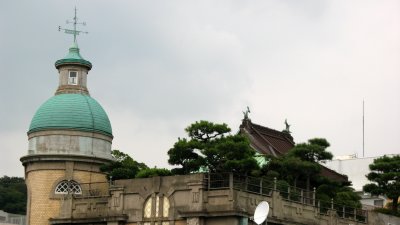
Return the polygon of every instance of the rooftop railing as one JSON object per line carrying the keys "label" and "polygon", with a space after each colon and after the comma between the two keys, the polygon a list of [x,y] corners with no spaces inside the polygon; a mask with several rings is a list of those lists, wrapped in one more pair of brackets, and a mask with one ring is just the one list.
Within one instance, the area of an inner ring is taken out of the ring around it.
{"label": "rooftop railing", "polygon": [[[280,195],[284,200],[310,206],[315,207],[318,213],[323,215],[327,215],[331,212],[336,212],[338,217],[366,223],[367,221],[367,210],[365,210],[335,203],[332,198],[330,201],[325,201],[317,198],[315,187],[311,191],[287,185],[287,183],[283,183],[276,180],[246,176],[230,173],[220,173],[216,174],[204,174],[204,183],[206,190],[214,190],[229,189],[251,193],[271,197],[275,193]],[[81,187],[81,194],[73,194],[75,199],[81,199],[102,198],[111,196],[110,195],[109,189],[115,185],[109,182],[93,182],[91,183],[80,183]]]}
{"label": "rooftop railing", "polygon": [[315,207],[318,211],[318,213],[327,215],[329,211],[336,211],[336,213],[340,218],[344,218],[360,222],[367,223],[367,211],[360,208],[356,208],[349,206],[337,204],[331,198],[331,201],[325,201],[317,198],[315,187],[312,191],[291,186],[273,179],[273,180],[233,174],[231,173],[221,173],[217,174],[205,174],[205,181],[208,190],[230,189],[267,196],[271,197],[274,190],[285,200]]}

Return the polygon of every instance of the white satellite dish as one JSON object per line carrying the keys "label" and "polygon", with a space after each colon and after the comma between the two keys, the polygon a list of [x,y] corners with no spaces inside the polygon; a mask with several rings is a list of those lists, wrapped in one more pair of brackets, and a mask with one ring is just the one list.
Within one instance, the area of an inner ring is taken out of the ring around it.
{"label": "white satellite dish", "polygon": [[269,211],[269,206],[268,202],[264,201],[260,202],[262,203],[259,203],[255,210],[254,215],[254,221],[259,225],[263,223],[267,218]]}

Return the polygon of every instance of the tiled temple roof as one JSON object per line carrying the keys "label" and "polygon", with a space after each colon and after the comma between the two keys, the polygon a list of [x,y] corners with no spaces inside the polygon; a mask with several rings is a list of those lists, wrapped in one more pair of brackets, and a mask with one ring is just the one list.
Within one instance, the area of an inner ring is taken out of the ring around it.
{"label": "tiled temple roof", "polygon": [[[256,124],[252,123],[250,119],[243,119],[242,123],[240,126],[240,133],[245,134],[249,138],[251,147],[259,153],[266,155],[280,156],[284,155],[291,149],[296,145],[292,137],[289,132],[279,131],[266,127]],[[334,180],[342,182],[348,180],[346,176],[341,174],[322,165],[321,175],[328,177]]]}

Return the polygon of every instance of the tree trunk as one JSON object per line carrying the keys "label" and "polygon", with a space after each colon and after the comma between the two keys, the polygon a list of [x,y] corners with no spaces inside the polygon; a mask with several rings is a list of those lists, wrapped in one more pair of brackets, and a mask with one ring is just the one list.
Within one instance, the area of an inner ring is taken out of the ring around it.
{"label": "tree trunk", "polygon": [[397,212],[398,204],[398,200],[399,196],[397,196],[393,198],[392,203],[392,210],[393,212]]}
{"label": "tree trunk", "polygon": [[310,175],[307,175],[307,179],[306,190],[306,196],[305,194],[306,199],[309,199],[310,197],[309,193],[310,195]]}

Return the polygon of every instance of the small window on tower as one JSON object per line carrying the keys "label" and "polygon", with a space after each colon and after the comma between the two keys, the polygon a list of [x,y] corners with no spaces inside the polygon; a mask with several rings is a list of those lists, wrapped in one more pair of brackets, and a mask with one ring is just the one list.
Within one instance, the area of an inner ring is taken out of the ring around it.
{"label": "small window on tower", "polygon": [[78,83],[77,71],[69,71],[69,75],[68,84],[73,85],[77,85]]}

